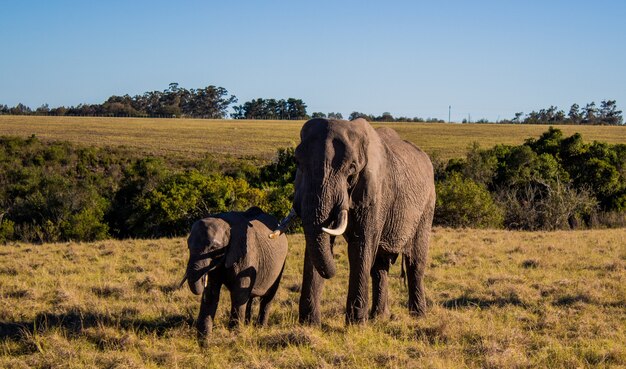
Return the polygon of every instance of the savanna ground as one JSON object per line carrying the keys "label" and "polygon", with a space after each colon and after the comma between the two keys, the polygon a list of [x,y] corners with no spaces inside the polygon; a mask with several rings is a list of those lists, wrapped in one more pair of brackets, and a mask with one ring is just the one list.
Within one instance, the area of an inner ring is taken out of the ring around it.
{"label": "savanna ground", "polygon": [[[0,116],[0,135],[27,137],[33,134],[43,140],[64,140],[84,145],[103,146],[122,146],[150,155],[186,158],[210,155],[217,157],[256,158],[267,161],[274,156],[278,147],[295,147],[299,140],[299,132],[304,121],[272,121],[130,118],[6,116]],[[528,138],[539,136],[549,128],[544,125],[457,124],[425,123],[377,123],[373,126],[384,126],[393,128],[405,139],[414,143],[428,153],[442,159],[464,156],[469,146],[476,141],[485,148],[500,144],[520,145]],[[581,126],[563,125],[558,127],[566,136],[578,132],[582,134],[585,141],[590,142],[595,140],[610,143],[626,143],[626,126]]]}
{"label": "savanna ground", "polygon": [[487,367],[491,368],[558,367],[626,367],[626,229],[559,232],[521,232],[482,230],[457,230],[437,228],[433,235],[425,280],[429,307],[426,317],[412,318],[405,307],[406,291],[400,278],[399,262],[392,267],[390,285],[391,318],[361,325],[345,326],[343,315],[347,285],[347,257],[345,243],[336,245],[337,277],[326,282],[322,307],[322,327],[303,326],[296,322],[304,245],[302,234],[289,235],[290,250],[282,283],[272,309],[268,328],[246,326],[234,331],[227,330],[228,292],[223,290],[215,328],[206,349],[199,348],[192,325],[199,307],[199,299],[186,288],[177,289],[186,261],[185,239],[134,240],[34,245],[18,243],[0,246],[0,368],[51,367],[95,367],[124,368],[143,367],[196,368],[346,367],[355,368],[382,367]]}

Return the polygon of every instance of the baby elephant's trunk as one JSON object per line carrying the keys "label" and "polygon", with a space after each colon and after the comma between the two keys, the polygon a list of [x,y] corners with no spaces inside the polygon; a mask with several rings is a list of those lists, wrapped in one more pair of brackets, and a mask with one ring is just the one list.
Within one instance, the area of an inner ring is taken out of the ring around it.
{"label": "baby elephant's trunk", "polygon": [[194,295],[199,295],[203,292],[206,285],[208,281],[208,268],[211,262],[211,258],[201,257],[195,258],[190,256],[186,271],[185,276],[181,282],[181,286],[185,280],[187,280],[189,288]]}

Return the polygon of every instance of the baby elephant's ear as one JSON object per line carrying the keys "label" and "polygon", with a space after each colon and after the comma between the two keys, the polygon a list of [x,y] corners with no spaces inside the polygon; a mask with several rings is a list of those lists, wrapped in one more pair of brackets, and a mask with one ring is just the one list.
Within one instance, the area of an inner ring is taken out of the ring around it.
{"label": "baby elephant's ear", "polygon": [[231,228],[230,241],[229,248],[226,254],[224,264],[226,268],[230,268],[237,262],[243,259],[247,253],[248,247],[248,234],[251,224],[247,222],[243,222]]}

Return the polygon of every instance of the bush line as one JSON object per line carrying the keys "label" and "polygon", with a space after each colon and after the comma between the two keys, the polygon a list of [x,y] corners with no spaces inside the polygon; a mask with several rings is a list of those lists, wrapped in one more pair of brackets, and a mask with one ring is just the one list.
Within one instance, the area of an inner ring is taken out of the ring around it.
{"label": "bush line", "polygon": [[[65,142],[43,142],[33,136],[28,139],[2,136],[0,140],[0,242],[15,241],[37,242],[90,241],[108,238],[145,238],[179,236],[186,234],[192,222],[211,213],[244,209],[256,205],[279,218],[290,211],[296,165],[292,148],[278,150],[274,162],[259,166],[240,159],[222,166],[210,158],[202,158],[188,163],[168,162],[167,158],[143,157],[138,153],[121,149],[83,147]],[[626,144],[584,143],[579,133],[565,138],[560,130],[552,127],[537,139],[530,138],[518,146],[499,145],[483,150],[476,144],[470,147],[465,158],[445,161],[433,159],[438,197],[434,224],[441,226],[538,230],[625,226],[626,219]]]}

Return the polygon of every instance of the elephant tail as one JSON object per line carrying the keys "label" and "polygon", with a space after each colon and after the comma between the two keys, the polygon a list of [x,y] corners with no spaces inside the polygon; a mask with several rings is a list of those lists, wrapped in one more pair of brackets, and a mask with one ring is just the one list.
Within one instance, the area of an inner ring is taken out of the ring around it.
{"label": "elephant tail", "polygon": [[407,283],[406,267],[405,266],[406,261],[406,257],[403,253],[402,255],[401,266],[401,270],[400,277],[403,281],[403,285],[408,288]]}

